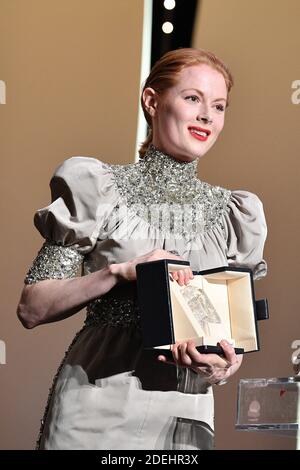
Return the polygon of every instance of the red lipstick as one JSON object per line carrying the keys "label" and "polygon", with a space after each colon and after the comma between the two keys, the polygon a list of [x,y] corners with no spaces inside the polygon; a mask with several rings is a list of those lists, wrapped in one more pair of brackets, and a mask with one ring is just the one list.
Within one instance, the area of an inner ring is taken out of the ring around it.
{"label": "red lipstick", "polygon": [[210,130],[195,126],[191,126],[190,128],[189,126],[189,131],[193,137],[194,137],[199,140],[204,141],[206,141],[211,133],[211,131]]}

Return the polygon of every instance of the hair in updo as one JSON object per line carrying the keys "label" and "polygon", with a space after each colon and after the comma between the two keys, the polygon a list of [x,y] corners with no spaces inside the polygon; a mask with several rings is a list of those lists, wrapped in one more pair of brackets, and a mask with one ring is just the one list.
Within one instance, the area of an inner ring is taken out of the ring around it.
{"label": "hair in updo", "polygon": [[144,89],[151,86],[159,95],[163,95],[167,90],[175,85],[177,77],[184,68],[200,64],[207,64],[222,74],[225,80],[228,95],[233,85],[233,77],[227,66],[218,58],[212,53],[201,49],[189,48],[182,48],[176,50],[170,51],[161,57],[154,65],[150,73],[143,86],[141,97],[141,104],[145,118],[148,124],[149,128],[148,134],[146,139],[142,144],[139,150],[140,157],[143,157],[152,141],[152,120],[144,105],[142,97]]}

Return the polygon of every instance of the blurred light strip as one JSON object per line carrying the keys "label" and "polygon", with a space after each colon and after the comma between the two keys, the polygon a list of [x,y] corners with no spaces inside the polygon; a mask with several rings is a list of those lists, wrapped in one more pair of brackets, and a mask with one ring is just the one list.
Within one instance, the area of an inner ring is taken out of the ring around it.
{"label": "blurred light strip", "polygon": [[[152,27],[153,0],[144,0],[143,11],[143,30],[142,35],[141,58],[140,81],[141,87],[140,85],[139,99],[140,97],[142,85],[145,80],[150,72],[151,62],[151,49]],[[137,126],[136,146],[135,157],[135,161],[138,161],[139,157],[138,150],[141,144],[145,140],[147,133],[147,124],[139,101],[138,111]]]}
{"label": "blurred light strip", "polygon": [[1,80],[0,81],[0,104],[6,104],[6,85],[5,81]]}
{"label": "blurred light strip", "polygon": [[162,30],[165,34],[169,34],[173,32],[174,28],[173,24],[170,22],[164,22],[162,26]]}
{"label": "blurred light strip", "polygon": [[175,8],[176,4],[176,1],[174,0],[164,0],[164,6],[167,10],[171,10]]}

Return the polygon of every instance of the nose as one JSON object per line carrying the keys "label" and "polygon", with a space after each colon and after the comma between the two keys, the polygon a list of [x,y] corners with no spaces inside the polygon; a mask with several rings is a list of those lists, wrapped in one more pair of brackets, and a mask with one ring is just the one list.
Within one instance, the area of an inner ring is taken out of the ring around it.
{"label": "nose", "polygon": [[203,114],[198,117],[198,120],[204,123],[205,124],[212,124],[213,121],[212,120],[208,115],[209,114]]}
{"label": "nose", "polygon": [[206,103],[202,103],[202,106],[199,107],[198,112],[197,120],[205,124],[212,124],[212,119],[209,112],[209,107]]}

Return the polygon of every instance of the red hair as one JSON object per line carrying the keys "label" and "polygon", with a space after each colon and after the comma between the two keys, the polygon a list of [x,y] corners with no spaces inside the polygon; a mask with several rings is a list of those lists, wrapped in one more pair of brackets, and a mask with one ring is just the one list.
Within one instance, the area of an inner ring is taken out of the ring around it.
{"label": "red hair", "polygon": [[143,86],[141,98],[141,104],[145,118],[149,126],[149,131],[146,139],[142,144],[139,150],[140,157],[143,157],[152,141],[152,123],[151,118],[146,109],[143,100],[143,93],[146,87],[152,87],[159,95],[163,95],[167,90],[175,85],[177,77],[183,68],[201,64],[207,64],[222,74],[226,84],[228,95],[233,85],[233,77],[227,66],[218,58],[212,53],[201,49],[189,48],[182,48],[176,50],[170,51],[165,54],[156,62],[151,71]]}

